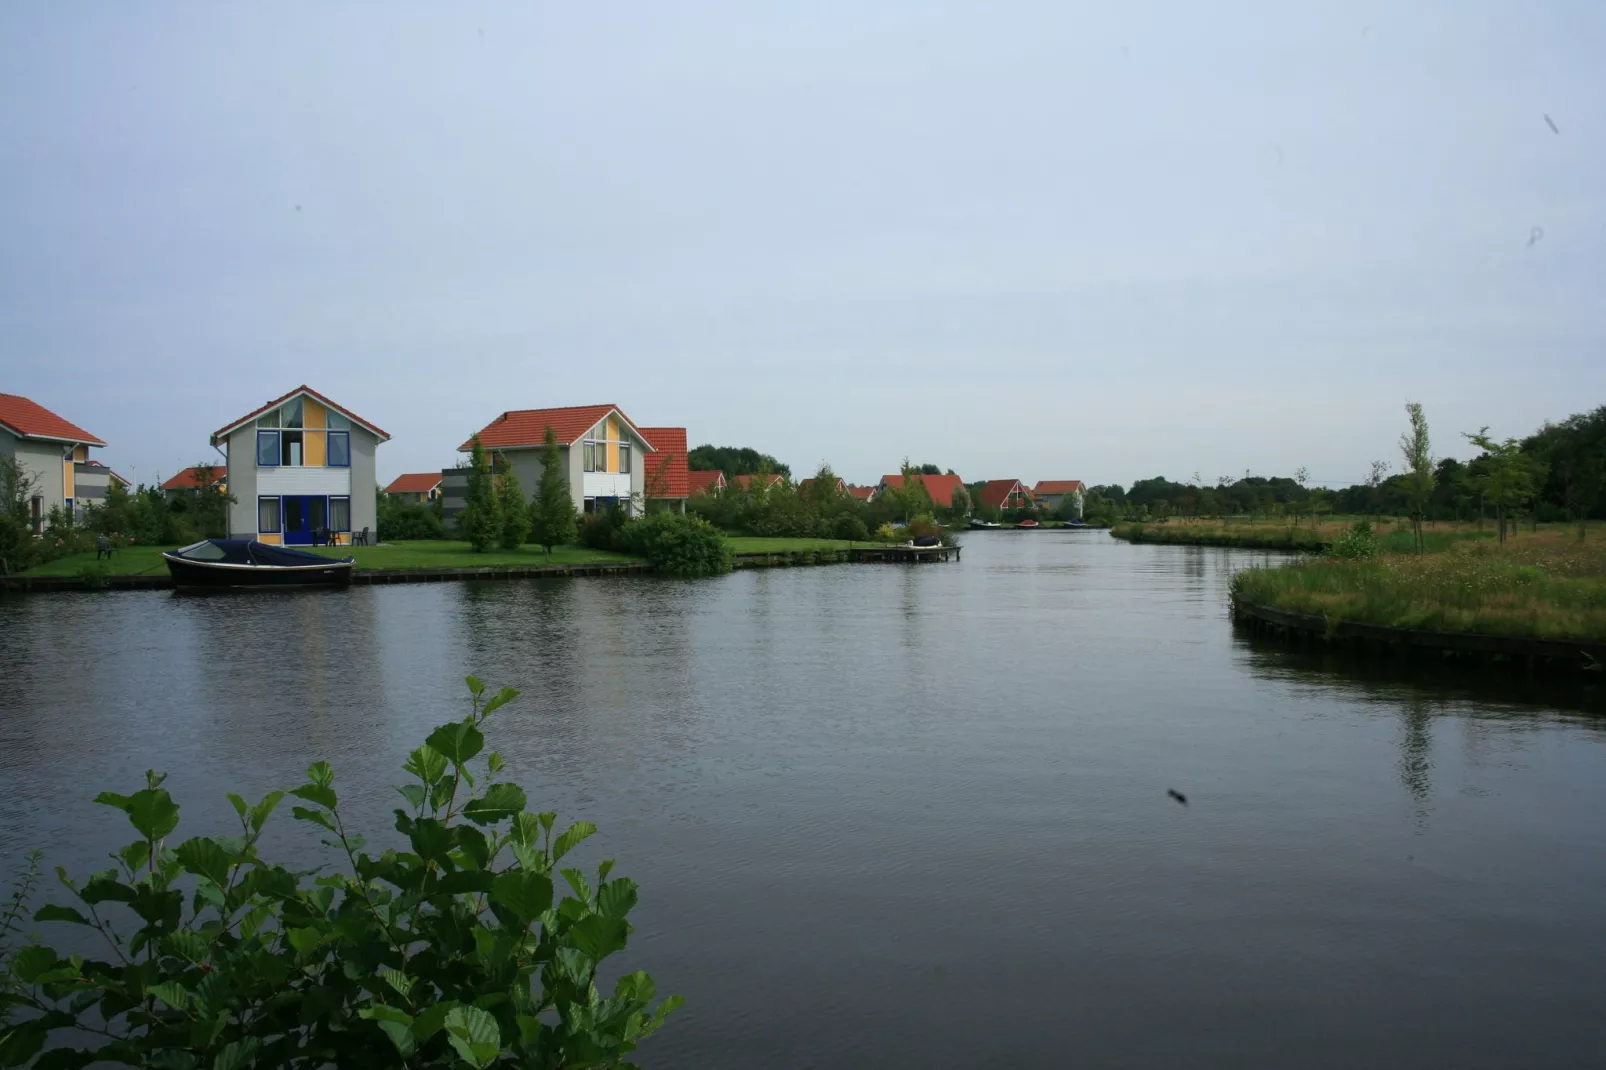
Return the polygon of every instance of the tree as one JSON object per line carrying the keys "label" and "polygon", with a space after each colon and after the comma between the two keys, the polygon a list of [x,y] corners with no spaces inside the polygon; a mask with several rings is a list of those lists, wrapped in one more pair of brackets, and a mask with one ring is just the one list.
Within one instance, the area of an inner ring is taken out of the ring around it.
{"label": "tree", "polygon": [[130,496],[126,487],[117,478],[109,481],[106,497],[101,504],[93,509],[90,522],[96,532],[109,535],[130,532]]}
{"label": "tree", "polygon": [[499,491],[499,504],[500,518],[499,541],[503,550],[515,550],[524,544],[531,530],[531,516],[519,481],[515,471],[504,455],[499,457],[501,472]]}
{"label": "tree", "polygon": [[1369,473],[1366,480],[1366,486],[1368,490],[1368,505],[1372,514],[1374,525],[1380,520],[1382,498],[1381,487],[1387,476],[1389,466],[1388,462],[1380,460],[1371,461]]}
{"label": "tree", "polygon": [[809,482],[805,492],[805,497],[809,505],[818,510],[826,510],[840,501],[843,496],[838,487],[839,479],[827,462],[822,462]]}
{"label": "tree", "polygon": [[1422,529],[1422,522],[1433,493],[1435,482],[1435,472],[1428,426],[1422,404],[1408,401],[1405,407],[1408,415],[1409,430],[1401,435],[1400,446],[1405,463],[1404,482],[1406,491],[1411,503],[1415,552],[1421,553],[1425,548]]}
{"label": "tree", "polygon": [[768,455],[748,447],[715,446],[703,443],[688,452],[688,467],[694,470],[721,470],[728,477],[741,474],[756,474],[761,471],[780,474],[790,478],[791,472],[789,466]]}
{"label": "tree", "polygon": [[554,546],[571,543],[577,538],[577,515],[562,464],[562,455],[553,430],[549,425],[545,431],[539,456],[542,468],[536,495],[530,507],[533,540],[543,546],[549,558]]}
{"label": "tree", "polygon": [[32,500],[37,489],[35,479],[11,456],[0,456],[0,574],[21,571],[29,567],[33,562],[36,541],[31,518]]}
{"label": "tree", "polygon": [[237,499],[220,485],[215,466],[204,462],[195,466],[197,489],[193,511],[198,535],[204,538],[225,537],[229,534],[228,509]]}
{"label": "tree", "polygon": [[460,533],[469,541],[474,552],[486,552],[499,540],[501,528],[498,502],[491,465],[483,446],[477,435],[473,438],[465,506],[458,519]]}
{"label": "tree", "polygon": [[963,484],[958,484],[953,490],[949,511],[952,518],[956,520],[968,518],[971,513],[973,506],[971,495],[967,487]]}
{"label": "tree", "polygon": [[1536,457],[1523,451],[1521,442],[1514,438],[1498,441],[1490,439],[1487,425],[1475,434],[1467,433],[1463,436],[1484,451],[1477,479],[1487,501],[1496,507],[1500,543],[1507,540],[1508,516],[1534,497],[1543,481],[1545,467]]}

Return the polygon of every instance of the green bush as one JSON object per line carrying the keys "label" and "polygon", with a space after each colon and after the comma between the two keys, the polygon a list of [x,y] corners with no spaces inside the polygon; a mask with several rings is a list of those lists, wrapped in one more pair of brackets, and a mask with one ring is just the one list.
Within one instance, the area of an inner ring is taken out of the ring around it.
{"label": "green bush", "polygon": [[627,513],[617,505],[582,515],[579,527],[579,540],[582,545],[594,549],[618,552],[627,552],[623,533],[628,520]]}
{"label": "green bush", "polygon": [[[49,1046],[38,1066],[79,1067],[94,1061],[167,1068],[516,1066],[538,1068],[616,1067],[681,1001],[674,996],[653,1007],[654,983],[642,970],[624,975],[606,999],[595,986],[599,963],[626,946],[637,887],[603,861],[592,884],[579,869],[559,863],[596,828],[583,820],[554,836],[556,813],[530,813],[521,787],[492,780],[503,764],[495,752],[481,758],[484,720],[518,694],[510,688],[492,696],[471,676],[472,710],[465,720],[440,726],[409,756],[395,826],[406,842],[372,856],[347,825],[327,762],[309,765],[306,783],[292,790],[295,819],[318,827],[342,860],[341,870],[295,871],[261,859],[256,844],[285,792],[274,791],[254,805],[231,793],[238,835],[192,838],[171,847],[180,809],[153,772],[133,795],[103,793],[95,800],[125,813],[139,837],[113,855],[118,865],[76,882],[57,870],[75,904],[44,906],[33,920],[79,926],[105,938],[110,955],[98,960],[33,943],[5,956],[0,998],[0,1065],[24,1065]],[[0,918],[3,933],[17,911]]]}
{"label": "green bush", "polygon": [[866,541],[869,537],[868,528],[864,520],[857,516],[849,514],[845,514],[837,518],[834,534],[836,538],[854,541]]}
{"label": "green bush", "polygon": [[78,577],[83,587],[87,590],[103,590],[110,586],[111,568],[109,562],[97,560],[92,562],[88,562],[81,566],[78,572]]}
{"label": "green bush", "polygon": [[657,571],[677,576],[703,576],[729,572],[733,566],[733,553],[728,543],[718,529],[698,517],[663,512],[628,524],[622,532],[626,551],[647,559]]}
{"label": "green bush", "polygon": [[1345,559],[1363,560],[1375,557],[1381,552],[1380,543],[1373,531],[1371,524],[1364,520],[1358,522],[1335,540],[1329,552],[1332,556]]}
{"label": "green bush", "polygon": [[426,503],[398,501],[387,495],[380,494],[377,515],[377,536],[374,541],[396,542],[414,540],[437,540],[446,538],[446,528],[443,520],[431,505]]}

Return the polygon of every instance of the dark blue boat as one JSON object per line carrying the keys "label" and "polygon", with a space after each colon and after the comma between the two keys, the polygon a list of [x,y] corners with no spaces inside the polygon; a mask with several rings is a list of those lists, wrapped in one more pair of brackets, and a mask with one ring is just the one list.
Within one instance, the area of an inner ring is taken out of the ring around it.
{"label": "dark blue boat", "polygon": [[321,586],[340,587],[350,583],[355,558],[333,559],[309,552],[243,539],[208,539],[162,554],[176,587],[194,589]]}

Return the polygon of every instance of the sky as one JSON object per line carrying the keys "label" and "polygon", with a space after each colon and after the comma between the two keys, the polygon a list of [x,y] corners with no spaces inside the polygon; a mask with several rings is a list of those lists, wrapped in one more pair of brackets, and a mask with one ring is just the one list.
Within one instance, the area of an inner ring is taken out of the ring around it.
{"label": "sky", "polygon": [[754,446],[806,473],[825,460],[850,481],[871,482],[907,457],[977,478],[1082,479],[1090,483],[1307,471],[1316,483],[1359,482],[1374,458],[1398,462],[1407,399],[1425,404],[1438,454],[1468,457],[1463,430],[1517,436],[1606,400],[1606,3],[1306,3],[836,2],[89,4],[20,0],[0,6],[0,391],[27,395],[109,442],[97,456],[139,482],[211,457],[209,433],[304,382],[393,435],[377,452],[380,478],[454,464],[457,444],[506,409],[612,402],[641,425],[686,425],[692,443]]}

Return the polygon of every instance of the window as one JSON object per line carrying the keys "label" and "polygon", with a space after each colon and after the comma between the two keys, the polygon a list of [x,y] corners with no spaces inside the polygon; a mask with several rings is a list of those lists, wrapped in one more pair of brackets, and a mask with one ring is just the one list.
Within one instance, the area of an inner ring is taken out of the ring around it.
{"label": "window", "polygon": [[278,409],[261,416],[256,422],[256,427],[261,428],[275,429],[280,427],[279,413]]}
{"label": "window", "polygon": [[347,532],[351,531],[350,514],[350,497],[329,497],[329,520],[328,525],[331,530],[341,532]]}
{"label": "window", "polygon": [[333,431],[327,433],[327,462],[328,466],[350,467],[349,432],[341,431],[337,432]]}
{"label": "window", "polygon": [[277,533],[281,532],[280,498],[276,496],[264,496],[258,498],[258,533]]}
{"label": "window", "polygon": [[257,435],[257,466],[278,466],[280,462],[280,432],[275,430],[258,430]]}
{"label": "window", "polygon": [[628,474],[632,471],[631,448],[629,443],[621,443],[619,446],[619,472],[622,474]]}
{"label": "window", "polygon": [[586,440],[583,444],[583,467],[584,471],[589,472],[595,471],[594,443]]}
{"label": "window", "polygon": [[351,426],[348,418],[329,408],[326,412],[326,426],[329,431],[349,431]]}
{"label": "window", "polygon": [[282,440],[280,455],[281,459],[280,463],[285,466],[303,466],[302,443],[302,431],[284,431],[279,434]]}
{"label": "window", "polygon": [[297,397],[284,405],[281,410],[282,427],[287,428],[303,428],[303,406],[301,397]]}

